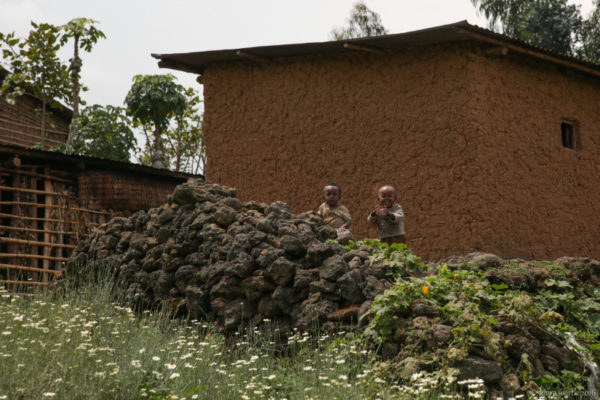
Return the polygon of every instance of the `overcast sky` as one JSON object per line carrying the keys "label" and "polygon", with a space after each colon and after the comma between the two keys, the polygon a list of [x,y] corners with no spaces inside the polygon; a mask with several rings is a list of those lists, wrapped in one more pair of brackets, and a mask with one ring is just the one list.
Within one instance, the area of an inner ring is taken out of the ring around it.
{"label": "overcast sky", "polygon": [[[73,18],[82,17],[95,19],[107,38],[99,42],[90,54],[83,53],[83,81],[90,89],[83,96],[87,103],[122,106],[135,74],[150,74],[171,73],[177,77],[179,83],[201,90],[201,86],[195,82],[195,75],[166,69],[159,69],[151,53],[171,53],[229,49],[268,45],[328,41],[332,28],[344,26],[355,0],[160,0],[0,0],[0,31],[4,33],[14,31],[21,37],[26,36],[30,28],[30,21],[63,24]],[[383,24],[390,33],[399,33],[467,20],[472,24],[487,27],[485,19],[476,12],[470,0],[365,0],[366,6],[379,14]],[[587,17],[592,8],[592,0],[571,1],[582,5],[582,14]]]}

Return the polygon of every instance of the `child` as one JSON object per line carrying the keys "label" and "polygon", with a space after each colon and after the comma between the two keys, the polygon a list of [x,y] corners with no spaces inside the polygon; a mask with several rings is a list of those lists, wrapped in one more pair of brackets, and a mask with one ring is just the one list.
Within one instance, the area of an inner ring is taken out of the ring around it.
{"label": "child", "polygon": [[380,240],[388,244],[397,243],[406,243],[404,227],[404,214],[401,206],[396,201],[396,190],[391,186],[387,185],[381,187],[378,192],[378,204],[368,217],[367,220],[370,223],[378,226]]}
{"label": "child", "polygon": [[340,243],[345,244],[352,239],[352,233],[350,228],[352,221],[350,214],[347,208],[339,203],[341,196],[341,190],[340,186],[333,182],[329,182],[323,189],[323,196],[325,201],[318,208],[317,213],[324,221],[324,222],[337,230],[337,239]]}

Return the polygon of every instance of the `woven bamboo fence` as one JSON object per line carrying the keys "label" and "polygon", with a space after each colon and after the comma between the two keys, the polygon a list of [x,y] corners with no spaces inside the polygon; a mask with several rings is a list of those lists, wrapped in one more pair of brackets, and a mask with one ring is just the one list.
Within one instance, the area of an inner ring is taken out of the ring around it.
{"label": "woven bamboo fence", "polygon": [[88,235],[93,228],[107,221],[111,216],[110,211],[94,210],[80,207],[76,194],[77,182],[72,178],[58,176],[61,171],[52,171],[49,166],[31,165],[20,165],[10,167],[0,166],[0,285],[12,292],[33,293],[40,287],[48,286],[50,282],[61,274],[62,267],[80,239]]}

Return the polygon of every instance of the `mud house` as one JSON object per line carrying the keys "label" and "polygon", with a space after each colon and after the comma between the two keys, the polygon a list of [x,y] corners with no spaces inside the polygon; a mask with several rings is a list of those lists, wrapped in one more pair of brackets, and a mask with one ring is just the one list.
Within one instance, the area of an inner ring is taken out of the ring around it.
{"label": "mud house", "polygon": [[25,148],[13,145],[0,145],[0,285],[11,290],[31,291],[34,287],[47,285],[60,270],[79,241],[90,234],[93,229],[115,216],[128,215],[142,209],[146,210],[164,203],[177,184],[184,183],[189,177],[202,178],[202,177],[126,163],[80,156],[71,156],[59,153]]}
{"label": "mud house", "polygon": [[[29,147],[38,146],[45,150],[66,142],[72,117],[72,111],[66,107],[60,105],[48,106],[44,138],[41,133],[41,101],[27,91],[25,94],[17,98],[14,105],[8,104],[3,98],[0,102],[0,143]],[[0,84],[8,73],[4,68],[0,67]]]}
{"label": "mud house", "polygon": [[427,260],[470,251],[489,251],[506,256],[548,259],[565,255],[600,258],[600,98],[600,66],[547,51],[463,22],[423,30],[386,36],[330,42],[296,44],[176,54],[155,54],[160,66],[196,73],[204,87],[205,109],[204,133],[208,152],[207,179],[238,188],[240,197],[268,202],[277,199],[287,201],[295,212],[316,208],[320,202],[322,185],[333,180],[343,187],[342,201],[353,214],[355,237],[376,237],[376,230],[366,225],[366,216],[373,207],[378,186],[389,183],[396,186],[406,214],[408,246]]}

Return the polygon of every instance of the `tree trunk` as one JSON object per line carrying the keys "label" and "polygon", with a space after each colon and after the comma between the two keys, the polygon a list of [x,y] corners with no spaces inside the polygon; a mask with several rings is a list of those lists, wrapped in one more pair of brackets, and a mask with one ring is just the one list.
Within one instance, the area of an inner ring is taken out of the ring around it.
{"label": "tree trunk", "polygon": [[164,155],[162,151],[161,140],[160,141],[161,136],[161,132],[158,124],[155,122],[154,148],[153,153],[151,159],[152,167],[157,168],[164,168]]}
{"label": "tree trunk", "polygon": [[46,127],[45,129],[46,121],[46,110],[47,102],[45,98],[43,96],[42,100],[42,104],[41,123],[41,141],[42,149],[46,150],[45,149],[45,145]]}
{"label": "tree trunk", "polygon": [[71,123],[69,129],[69,133],[67,139],[67,148],[69,148],[76,129],[74,122],[79,116],[79,95],[80,89],[79,76],[81,68],[81,61],[78,55],[78,48],[79,36],[74,36],[74,54],[71,66],[72,92],[72,108],[73,114]]}

